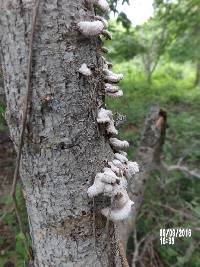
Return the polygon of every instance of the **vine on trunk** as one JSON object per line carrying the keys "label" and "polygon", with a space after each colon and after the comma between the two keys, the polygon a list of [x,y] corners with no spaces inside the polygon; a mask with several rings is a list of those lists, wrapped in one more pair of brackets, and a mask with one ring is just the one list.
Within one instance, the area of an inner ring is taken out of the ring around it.
{"label": "vine on trunk", "polygon": [[26,85],[27,91],[24,102],[23,110],[22,123],[22,127],[20,136],[20,140],[18,145],[16,143],[16,146],[18,146],[15,168],[13,180],[11,192],[11,195],[13,200],[15,211],[20,229],[20,230],[23,234],[25,238],[25,246],[28,252],[30,260],[33,260],[33,255],[26,232],[23,225],[18,207],[16,196],[16,189],[17,183],[19,176],[19,171],[23,146],[25,129],[29,110],[29,106],[31,102],[32,93],[31,80],[32,64],[33,44],[36,25],[37,18],[38,14],[40,0],[36,0],[34,6],[32,19],[31,34],[30,32],[29,49],[28,62],[27,71],[27,81]]}

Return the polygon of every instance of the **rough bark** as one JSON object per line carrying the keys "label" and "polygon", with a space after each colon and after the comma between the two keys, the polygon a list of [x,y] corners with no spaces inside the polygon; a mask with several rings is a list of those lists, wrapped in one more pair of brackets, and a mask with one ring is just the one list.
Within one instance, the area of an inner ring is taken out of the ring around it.
{"label": "rough bark", "polygon": [[120,232],[120,237],[126,248],[126,246],[129,238],[134,229],[137,216],[142,203],[143,197],[145,190],[146,183],[155,164],[157,160],[157,156],[162,148],[165,137],[166,121],[166,113],[158,107],[152,107],[148,115],[145,123],[144,130],[141,140],[136,159],[140,166],[140,173],[136,174],[133,180],[129,181],[129,196],[135,202],[134,208],[127,221],[121,222],[119,223],[118,228]]}
{"label": "rough bark", "polygon": [[[93,18],[95,10],[89,10],[84,6],[84,1],[76,0],[53,0],[45,1],[41,0],[34,41],[31,85],[33,89],[32,100],[26,128],[20,171],[25,194],[30,230],[35,259],[34,265],[40,267],[103,266],[121,266],[115,236],[114,228],[111,223],[108,238],[105,229],[105,219],[99,215],[99,208],[105,205],[103,199],[99,199],[97,205],[97,214],[92,216],[93,202],[89,200],[86,193],[96,173],[102,169],[106,161],[112,159],[113,155],[103,129],[99,129],[96,120],[96,115],[102,88],[101,72],[102,62],[99,50],[100,40],[96,38],[86,38],[81,35],[76,28],[76,22]],[[19,141],[23,105],[23,101],[26,91],[29,34],[31,30],[31,16],[34,4],[34,0],[0,0],[0,25],[1,57],[4,73],[4,80],[7,103],[6,117],[12,139],[17,150]],[[77,72],[83,62],[93,69],[93,75],[87,79]],[[96,226],[94,235],[94,216]]]}

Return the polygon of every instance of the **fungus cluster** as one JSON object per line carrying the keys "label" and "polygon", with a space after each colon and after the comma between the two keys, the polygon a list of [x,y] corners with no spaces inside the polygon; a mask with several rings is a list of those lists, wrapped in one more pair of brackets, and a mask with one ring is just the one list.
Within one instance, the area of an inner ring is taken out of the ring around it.
{"label": "fungus cluster", "polygon": [[[106,134],[114,154],[113,160],[106,163],[106,165],[102,171],[96,174],[93,184],[89,187],[87,192],[90,199],[100,194],[102,194],[111,198],[111,207],[108,207],[101,210],[101,213],[110,220],[114,221],[123,220],[127,218],[131,210],[131,208],[134,203],[130,199],[127,192],[127,180],[133,177],[139,170],[138,164],[135,162],[130,162],[127,158],[127,154],[124,150],[129,147],[129,143],[126,141],[117,139],[118,130],[116,129],[112,111],[109,110],[101,106],[98,111],[97,118],[97,123],[105,128]],[[114,98],[120,97],[123,95],[123,91],[117,85],[123,78],[123,74],[117,74],[111,71],[112,64],[106,61],[106,60],[102,55],[102,61],[104,62],[102,70],[102,74],[104,78],[104,87],[105,95]],[[111,40],[111,33],[107,30],[108,26],[107,20],[100,16],[95,16],[93,21],[82,21],[77,24],[79,32],[87,38],[102,35]],[[109,9],[109,6],[106,0],[86,0],[106,13]],[[81,74],[87,76],[92,75],[92,72],[84,62],[78,70]],[[108,53],[108,49],[105,47],[101,47],[101,53]]]}
{"label": "fungus cluster", "polygon": [[78,27],[79,31],[85,36],[90,37],[101,35],[100,34],[104,36],[108,39],[110,39],[112,38],[112,34],[107,30],[108,24],[106,20],[102,17],[98,16],[95,16],[95,20],[93,21],[82,21],[78,23]]}
{"label": "fungus cluster", "polygon": [[93,73],[91,71],[88,67],[86,63],[83,63],[79,69],[78,71],[82,74],[86,76],[89,76]]}
{"label": "fungus cluster", "polygon": [[94,5],[95,5],[104,12],[107,13],[109,10],[109,5],[107,1],[105,0],[94,0]]}

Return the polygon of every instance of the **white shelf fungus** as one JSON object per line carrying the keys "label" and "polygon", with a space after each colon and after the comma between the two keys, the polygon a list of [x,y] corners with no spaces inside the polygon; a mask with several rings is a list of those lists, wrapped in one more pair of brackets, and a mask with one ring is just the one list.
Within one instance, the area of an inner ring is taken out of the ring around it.
{"label": "white shelf fungus", "polygon": [[109,49],[105,47],[101,47],[101,51],[104,53],[108,53],[109,51]]}
{"label": "white shelf fungus", "polygon": [[98,20],[96,21],[82,21],[78,23],[78,25],[80,32],[84,35],[89,37],[90,36],[95,36],[101,34],[101,32],[102,32],[104,28],[104,24],[100,21]]}
{"label": "white shelf fungus", "polygon": [[110,62],[106,61],[106,65],[107,64],[109,69],[113,67],[113,64]]}
{"label": "white shelf fungus", "polygon": [[113,164],[121,170],[124,171],[125,166],[124,165],[122,162],[116,159],[115,158],[112,162]]}
{"label": "white shelf fungus", "polygon": [[134,203],[134,202],[129,199],[124,206],[120,209],[111,209],[110,211],[110,208],[105,208],[101,210],[101,213],[110,220],[115,222],[116,221],[121,221],[127,219],[131,211],[131,208]]}
{"label": "white shelf fungus", "polygon": [[[127,187],[127,181],[123,176],[121,177],[117,177],[117,178],[115,183],[108,183],[109,179],[110,178],[107,178],[107,182],[104,182],[103,178],[102,181],[103,181],[105,185],[103,190],[103,194],[107,196],[111,196],[109,197],[115,196],[121,194],[121,192],[123,192]],[[106,175],[105,176],[106,178]]]}
{"label": "white shelf fungus", "polygon": [[109,33],[109,31],[104,29],[105,30],[102,30],[101,34],[108,39],[112,40],[110,39],[112,39],[112,35],[110,31]]}
{"label": "white shelf fungus", "polygon": [[90,76],[92,73],[90,69],[89,69],[85,63],[83,63],[79,69],[78,71],[80,71],[78,72],[86,76]]}
{"label": "white shelf fungus", "polygon": [[123,96],[123,92],[124,91],[120,90],[114,93],[107,92],[106,95],[111,97],[116,98]]}
{"label": "white shelf fungus", "polygon": [[118,175],[119,177],[122,173],[123,174],[119,168],[112,163],[114,162],[108,162],[108,164],[112,171]]}
{"label": "white shelf fungus", "polygon": [[[128,142],[124,140],[125,141],[122,141],[116,138],[110,138],[109,140],[111,145],[114,149],[118,151],[121,150],[125,149],[129,147],[129,143]],[[125,154],[124,156],[126,156]]]}
{"label": "white shelf fungus", "polygon": [[119,153],[127,157],[127,152],[120,150]]}
{"label": "white shelf fungus", "polygon": [[[121,176],[120,179],[120,186],[121,190],[123,189],[124,190],[127,188],[128,184],[127,179],[123,176]],[[120,192],[121,192],[122,191],[120,191]]]}
{"label": "white shelf fungus", "polygon": [[129,179],[133,177],[132,176],[139,172],[139,166],[137,162],[128,162],[124,172],[125,176]]}
{"label": "white shelf fungus", "polygon": [[105,84],[105,92],[108,93],[115,93],[119,91],[119,87],[112,84],[106,83]]}
{"label": "white shelf fungus", "polygon": [[100,123],[104,124],[106,123],[110,123],[112,118],[112,112],[109,110],[107,110],[103,108],[102,108],[98,111],[97,122]]}
{"label": "white shelf fungus", "polygon": [[104,29],[107,29],[108,27],[108,23],[106,19],[100,16],[95,16],[95,19],[101,21],[104,25]]}
{"label": "white shelf fungus", "polygon": [[[116,98],[117,97],[119,97],[123,96],[123,91],[117,86],[109,83],[105,83],[105,91],[106,95]],[[108,70],[108,66],[106,63],[106,68],[104,63],[104,65],[104,70],[103,68],[104,73],[106,73],[111,72]]]}
{"label": "white shelf fungus", "polygon": [[96,0],[95,3],[96,6],[104,12],[108,12],[109,10],[109,5],[107,1],[105,0]]}
{"label": "white shelf fungus", "polygon": [[103,182],[113,184],[117,182],[119,178],[117,177],[115,173],[110,169],[112,168],[106,168],[108,167],[104,168],[103,177],[102,175],[102,180]]}
{"label": "white shelf fungus", "polygon": [[101,108],[98,112],[97,121],[98,123],[103,124],[107,124],[106,129],[107,133],[109,134],[113,134],[117,135],[118,133],[117,129],[115,127],[114,122],[112,116],[112,112],[109,110],[107,110],[103,108]]}
{"label": "white shelf fungus", "polygon": [[88,188],[87,192],[89,197],[91,198],[98,195],[103,193],[105,195],[110,196],[114,196],[118,194],[127,187],[127,182],[125,178],[123,177],[119,177],[109,168],[104,168],[104,172],[100,173],[97,173],[97,175],[95,177],[93,185]]}
{"label": "white shelf fungus", "polygon": [[107,70],[105,71],[104,69],[105,75],[106,73],[105,79],[107,82],[116,83],[117,83],[123,79],[123,74],[116,74],[109,70]]}
{"label": "white shelf fungus", "polygon": [[90,198],[91,198],[97,195],[102,193],[104,188],[104,184],[102,183],[101,179],[103,175],[103,173],[97,173],[95,177],[93,185],[88,188],[87,193]]}
{"label": "white shelf fungus", "polygon": [[111,120],[108,125],[106,129],[106,130],[108,134],[112,134],[117,135],[118,133],[118,131],[115,127],[113,120]]}
{"label": "white shelf fungus", "polygon": [[[129,147],[129,142],[120,140],[112,136],[109,140],[111,146],[115,153],[113,160],[107,163],[107,167],[105,167],[101,173],[97,173],[94,180],[93,185],[88,188],[87,192],[89,199],[100,194],[113,198],[113,200],[110,207],[105,208],[101,210],[101,213],[110,220],[114,221],[125,220],[130,214],[132,205],[135,203],[130,199],[126,190],[128,183],[126,181],[139,171],[139,165],[135,162],[129,162],[127,158],[127,153],[123,150]],[[100,16],[94,16],[95,21],[82,21],[78,23],[79,31],[85,36],[90,37],[102,35],[109,39],[113,38],[112,37],[111,33],[107,30],[108,26],[107,20]],[[123,79],[123,74],[116,74],[111,71],[112,63],[106,61],[106,60],[102,55],[103,70],[105,85],[105,95],[115,98],[123,95],[123,91],[115,84],[119,82]],[[101,107],[98,111],[97,118],[97,122],[100,124],[104,124],[107,134],[113,135],[117,135],[118,131],[115,126],[112,111],[105,109]],[[109,11],[109,5],[106,0],[87,0],[87,2],[96,6],[104,12]],[[85,63],[83,63],[78,71],[86,76],[92,75],[91,71]],[[108,53],[108,49],[105,47],[101,47],[101,51],[104,53]]]}
{"label": "white shelf fungus", "polygon": [[116,196],[116,200],[115,207],[119,209],[121,209],[130,199],[126,190],[125,189],[123,190]]}
{"label": "white shelf fungus", "polygon": [[106,71],[108,70],[108,66],[105,62],[103,66],[103,71],[107,72]]}
{"label": "white shelf fungus", "polygon": [[98,195],[102,193],[106,193],[105,194],[110,196],[110,195],[113,190],[113,185],[112,185],[108,183],[103,182],[104,173],[97,173],[97,174],[94,181],[93,185],[88,188],[87,193],[89,197],[90,198],[91,198]]}
{"label": "white shelf fungus", "polygon": [[115,153],[114,155],[115,159],[119,160],[121,163],[127,163],[128,161],[128,159],[126,158],[127,157],[119,153]]}

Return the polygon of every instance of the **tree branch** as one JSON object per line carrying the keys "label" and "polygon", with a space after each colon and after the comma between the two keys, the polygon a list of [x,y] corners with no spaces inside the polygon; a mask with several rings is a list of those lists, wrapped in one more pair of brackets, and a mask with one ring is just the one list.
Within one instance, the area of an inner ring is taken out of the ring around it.
{"label": "tree branch", "polygon": [[178,165],[168,165],[164,162],[162,161],[161,163],[161,167],[167,172],[179,171],[191,177],[195,177],[194,178],[200,179],[200,173],[194,170],[189,170],[186,166],[182,166],[177,164]]}
{"label": "tree branch", "polygon": [[195,250],[199,245],[200,242],[198,242],[195,246],[193,242],[190,242],[190,243],[183,257],[178,257],[178,261],[173,265],[171,266],[174,267],[183,266],[189,262],[190,261],[193,254]]}
{"label": "tree branch", "polygon": [[191,221],[189,222],[198,223],[198,219],[193,216],[193,215],[188,213],[185,211],[180,209],[176,209],[168,205],[163,204],[159,203],[153,203],[151,204],[159,205],[159,206],[164,208],[175,214],[180,214],[181,217],[182,215],[182,217],[187,219]]}

